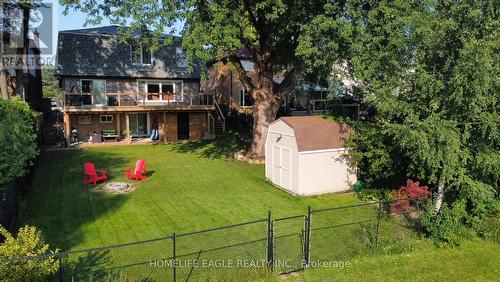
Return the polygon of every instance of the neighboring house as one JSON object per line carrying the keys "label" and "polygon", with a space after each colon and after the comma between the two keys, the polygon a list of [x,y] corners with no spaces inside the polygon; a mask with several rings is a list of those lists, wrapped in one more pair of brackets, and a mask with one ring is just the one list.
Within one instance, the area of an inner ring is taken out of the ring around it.
{"label": "neighboring house", "polygon": [[0,51],[3,62],[2,63],[2,71],[5,76],[5,86],[9,95],[19,95],[28,103],[33,110],[43,112],[42,91],[42,83],[41,66],[37,64],[40,62],[39,34],[36,32],[33,33],[34,37],[33,39],[28,39],[28,50],[27,85],[26,89],[23,89],[23,83],[17,83],[18,80],[22,80],[24,75],[22,61],[24,63],[23,48],[19,47],[19,42],[10,42],[16,40],[17,36],[11,36],[10,32],[5,31],[1,33],[1,43]]}
{"label": "neighboring house", "polygon": [[79,140],[88,140],[90,133],[105,131],[109,133],[114,130],[118,138],[149,137],[154,129],[159,131],[159,141],[195,140],[213,136],[216,125],[220,121],[212,96],[199,93],[200,85],[200,71],[198,65],[189,70],[187,60],[180,44],[180,38],[174,38],[171,45],[161,45],[158,51],[153,52],[134,43],[119,43],[119,26],[107,26],[102,27],[59,32],[56,71],[55,75],[60,79],[61,86],[65,93],[65,97],[63,110],[66,127],[65,135],[68,140],[72,129],[78,129]]}
{"label": "neighboring house", "polygon": [[[254,105],[253,99],[249,90],[241,83],[238,71],[234,67],[229,64],[223,64],[213,61],[207,65],[208,71],[206,84],[203,87],[204,93],[213,95],[218,103],[222,106],[225,113],[230,113],[232,110],[240,113],[251,113]],[[255,73],[253,63],[246,49],[240,49],[235,55],[240,60],[243,67],[249,76],[251,77],[255,76]]]}
{"label": "neighboring house", "polygon": [[[336,96],[344,95],[348,95],[352,96],[353,88],[357,85],[352,76],[347,70],[347,65],[333,65],[331,75],[335,83],[331,89],[327,88],[305,80],[298,81],[296,86],[282,102],[282,107],[293,115],[298,113],[299,115],[306,114],[323,113],[326,106],[328,93],[333,92]],[[227,114],[233,111],[241,113],[251,113],[254,105],[254,102],[250,91],[240,81],[239,73],[233,66],[212,61],[207,65],[208,69],[208,75],[206,83],[203,86],[204,93],[209,94],[214,96],[216,100],[222,107]],[[235,55],[240,61],[243,68],[250,78],[255,77],[254,64],[247,50],[242,47]],[[273,78],[273,82],[277,85],[281,83],[283,79],[282,73],[276,73]]]}

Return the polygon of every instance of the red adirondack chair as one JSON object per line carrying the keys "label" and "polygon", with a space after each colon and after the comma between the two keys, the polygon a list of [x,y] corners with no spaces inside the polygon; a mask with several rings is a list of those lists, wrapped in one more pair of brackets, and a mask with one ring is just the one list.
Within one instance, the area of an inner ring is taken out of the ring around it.
{"label": "red adirondack chair", "polygon": [[[136,164],[135,168],[129,167],[126,171],[127,178],[131,179],[140,180],[145,179],[147,178],[146,171],[146,162],[143,160],[138,160],[136,163]],[[134,169],[133,173],[132,170],[132,169]]]}
{"label": "red adirondack chair", "polygon": [[[89,184],[94,183],[92,184],[96,185],[98,181],[105,180],[107,179],[106,172],[106,170],[96,170],[93,163],[89,162],[88,162],[84,164],[84,174],[83,178],[84,184]],[[101,174],[99,177],[96,172],[100,172]]]}

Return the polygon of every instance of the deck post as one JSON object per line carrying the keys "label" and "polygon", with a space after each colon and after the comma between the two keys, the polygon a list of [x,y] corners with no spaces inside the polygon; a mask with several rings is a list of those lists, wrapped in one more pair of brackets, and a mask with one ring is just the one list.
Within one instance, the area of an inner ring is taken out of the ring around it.
{"label": "deck post", "polygon": [[118,140],[122,139],[121,138],[121,121],[120,117],[121,117],[120,113],[116,113],[116,117],[115,115],[116,121],[116,131],[118,136]]}
{"label": "deck post", "polygon": [[69,147],[71,144],[71,123],[70,116],[69,114],[65,112],[63,116],[64,122],[64,137],[66,138],[66,142]]}
{"label": "deck post", "polygon": [[167,121],[167,116],[165,110],[163,113],[163,125],[162,123],[163,131],[163,141],[166,142],[167,142],[166,132],[167,126],[166,127]]}
{"label": "deck post", "polygon": [[131,138],[130,125],[129,114],[128,111],[125,115],[126,119],[126,138],[129,143],[131,143]]}

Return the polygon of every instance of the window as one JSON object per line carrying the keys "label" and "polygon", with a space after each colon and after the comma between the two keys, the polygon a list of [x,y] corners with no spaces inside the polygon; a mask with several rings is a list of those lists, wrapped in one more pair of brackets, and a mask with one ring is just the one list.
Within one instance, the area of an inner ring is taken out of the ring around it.
{"label": "window", "polygon": [[182,81],[162,81],[147,80],[143,81],[138,81],[138,93],[147,93],[146,97],[146,101],[153,101],[151,100],[160,101],[170,101],[174,99],[174,94],[181,94],[183,93],[182,89],[183,85]]}
{"label": "window", "polygon": [[186,57],[182,47],[176,47],[176,61],[177,67],[182,68],[187,68],[188,66],[188,61]]}
{"label": "window", "polygon": [[151,65],[152,63],[152,54],[150,50],[149,49],[135,46],[131,46],[132,58],[132,63],[136,65]]}
{"label": "window", "polygon": [[108,124],[113,123],[113,115],[100,115],[100,123],[104,123]]}
{"label": "window", "polygon": [[78,118],[78,124],[82,125],[91,124],[92,124],[92,116],[90,115],[79,115]]}
{"label": "window", "polygon": [[252,97],[249,92],[243,89],[240,90],[240,94],[239,105],[242,107],[250,107],[254,105],[254,102]]}
{"label": "window", "polygon": [[83,80],[81,81],[82,87],[82,93],[91,93],[91,87],[92,81],[90,80]]}

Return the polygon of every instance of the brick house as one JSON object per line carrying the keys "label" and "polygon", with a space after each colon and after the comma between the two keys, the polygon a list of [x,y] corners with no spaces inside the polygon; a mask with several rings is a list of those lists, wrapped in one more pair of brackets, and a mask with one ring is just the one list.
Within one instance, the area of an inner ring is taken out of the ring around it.
{"label": "brick house", "polygon": [[[204,93],[213,95],[223,109],[224,113],[229,114],[232,112],[251,114],[253,109],[254,103],[250,90],[246,88],[240,80],[240,73],[230,64],[226,64],[219,62],[213,61],[208,63],[208,78],[203,87]],[[300,80],[294,89],[283,101],[282,106],[284,110],[289,109],[293,111],[298,110],[307,113],[304,109],[311,106],[311,101],[322,100],[326,97],[328,89],[305,80]],[[243,48],[237,51],[235,56],[240,62],[247,75],[251,80],[256,74],[254,68],[254,63],[247,49]],[[275,72],[273,79],[273,83],[278,86],[283,80],[283,72]]]}
{"label": "brick house", "polygon": [[214,135],[221,122],[212,95],[200,94],[200,69],[198,65],[190,69],[180,44],[180,38],[174,37],[171,45],[161,45],[159,49],[153,52],[134,43],[123,43],[119,41],[119,26],[107,26],[103,27],[65,31],[60,31],[58,38],[56,73],[65,96],[63,109],[65,125],[65,138],[70,139],[71,130],[77,129],[80,141],[88,140],[92,132],[113,131],[118,139],[148,138],[154,130],[158,130],[160,141],[197,140]]}

